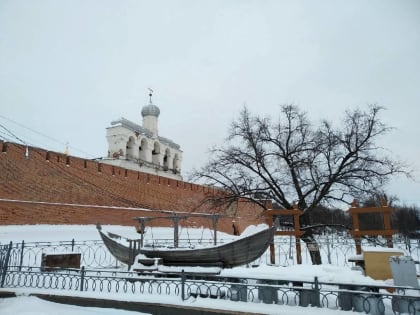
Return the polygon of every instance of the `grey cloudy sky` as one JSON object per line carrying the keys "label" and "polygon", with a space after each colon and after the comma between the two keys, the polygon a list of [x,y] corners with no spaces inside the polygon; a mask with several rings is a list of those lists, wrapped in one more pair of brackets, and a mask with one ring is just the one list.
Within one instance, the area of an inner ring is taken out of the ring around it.
{"label": "grey cloudy sky", "polygon": [[[276,116],[281,104],[294,103],[304,109],[315,122],[324,117],[340,124],[338,119],[345,109],[365,106],[370,103],[376,103],[387,108],[382,117],[384,121],[397,128],[382,141],[392,154],[408,162],[417,169],[417,183],[398,178],[389,188],[390,193],[399,196],[402,202],[420,205],[420,114],[420,0],[339,1],[266,1],[262,0],[210,1],[75,0],[67,1],[43,0],[0,0],[0,122],[29,144],[64,152],[66,141],[70,146],[70,154],[90,158],[105,156],[107,151],[105,129],[112,120],[122,117],[141,123],[140,108],[148,103],[147,88],[155,89],[154,102],[161,110],[159,124],[160,134],[180,144],[184,152],[183,174],[205,163],[208,148],[223,141],[229,124],[245,103],[252,112]],[[60,141],[58,143],[22,128],[4,117]]]}

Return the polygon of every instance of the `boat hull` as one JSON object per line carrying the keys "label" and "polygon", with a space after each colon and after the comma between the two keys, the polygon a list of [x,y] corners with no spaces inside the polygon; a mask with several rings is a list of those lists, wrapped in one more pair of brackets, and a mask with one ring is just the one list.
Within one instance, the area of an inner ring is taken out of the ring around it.
{"label": "boat hull", "polygon": [[108,249],[115,258],[124,263],[130,266],[134,264],[134,259],[138,254],[142,254],[149,258],[160,258],[162,264],[170,266],[216,266],[226,268],[230,268],[250,263],[256,260],[266,251],[273,239],[275,228],[273,227],[258,232],[252,235],[244,237],[228,243],[205,248],[191,249],[183,249],[139,248],[139,240],[134,240],[130,241],[130,247],[125,246],[112,239],[98,228],[101,237]]}
{"label": "boat hull", "polygon": [[259,258],[267,249],[274,235],[274,229],[266,229],[250,236],[217,246],[195,249],[165,249],[141,248],[140,253],[150,258],[161,258],[163,265],[184,266],[218,266],[226,268],[234,267],[250,263]]}
{"label": "boat hull", "polygon": [[104,243],[107,248],[116,259],[121,262],[128,265],[129,267],[134,264],[135,257],[139,254],[140,241],[136,240],[129,241],[133,246],[125,246],[114,240],[103,232],[98,228],[99,233]]}

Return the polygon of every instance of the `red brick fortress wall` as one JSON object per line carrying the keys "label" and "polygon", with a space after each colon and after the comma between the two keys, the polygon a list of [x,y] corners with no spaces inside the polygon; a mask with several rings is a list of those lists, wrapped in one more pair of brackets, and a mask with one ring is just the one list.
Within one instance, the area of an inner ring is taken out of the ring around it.
{"label": "red brick fortress wall", "polygon": [[[161,212],[142,211],[138,208],[164,210],[209,213],[222,212],[221,208],[216,210],[203,203],[204,199],[219,192],[215,189],[204,186],[125,169],[90,160],[70,156],[37,148],[24,146],[12,143],[0,142],[0,225],[15,224],[94,224],[98,222],[105,224],[134,225],[133,216],[162,216]],[[239,202],[226,211],[229,215],[235,213],[235,217],[228,217],[220,220],[219,229],[232,233],[232,219],[242,229],[248,225],[262,222],[261,209],[247,202]],[[194,224],[208,226],[211,220],[194,218]]]}

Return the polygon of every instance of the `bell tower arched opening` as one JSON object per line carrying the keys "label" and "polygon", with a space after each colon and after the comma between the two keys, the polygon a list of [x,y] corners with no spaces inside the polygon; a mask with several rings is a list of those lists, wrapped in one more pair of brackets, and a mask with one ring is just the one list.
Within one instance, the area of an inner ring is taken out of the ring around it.
{"label": "bell tower arched opening", "polygon": [[126,146],[126,158],[128,159],[132,159],[136,158],[135,145],[135,141],[134,137],[130,136]]}
{"label": "bell tower arched opening", "polygon": [[144,161],[148,161],[149,154],[148,153],[149,149],[148,144],[148,142],[146,138],[142,138],[139,148],[139,159]]}
{"label": "bell tower arched opening", "polygon": [[168,147],[165,151],[165,154],[163,158],[163,167],[165,171],[170,170],[168,169],[172,168],[171,153]]}
{"label": "bell tower arched opening", "polygon": [[155,141],[154,143],[154,147],[152,153],[152,163],[159,166],[161,165],[160,160],[160,146],[159,142]]}
{"label": "bell tower arched opening", "polygon": [[173,172],[176,174],[180,172],[180,160],[178,154],[175,154],[173,160]]}

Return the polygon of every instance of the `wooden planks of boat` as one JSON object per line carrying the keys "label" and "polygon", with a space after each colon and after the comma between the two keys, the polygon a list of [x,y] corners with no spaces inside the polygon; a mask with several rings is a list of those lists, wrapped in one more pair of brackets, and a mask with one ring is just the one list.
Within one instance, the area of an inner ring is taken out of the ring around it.
{"label": "wooden planks of boat", "polygon": [[114,240],[108,235],[102,231],[100,225],[96,225],[104,243],[113,256],[120,261],[128,265],[129,267],[133,265],[135,258],[139,253],[149,258],[157,258],[161,259],[163,265],[172,266],[197,266],[230,268],[250,263],[256,260],[265,252],[272,241],[276,227],[272,227],[262,230],[254,234],[243,237],[228,243],[203,248],[193,249],[180,249],[174,248],[170,249],[160,248],[140,248],[140,240],[133,240],[127,239],[129,246],[125,246]]}

